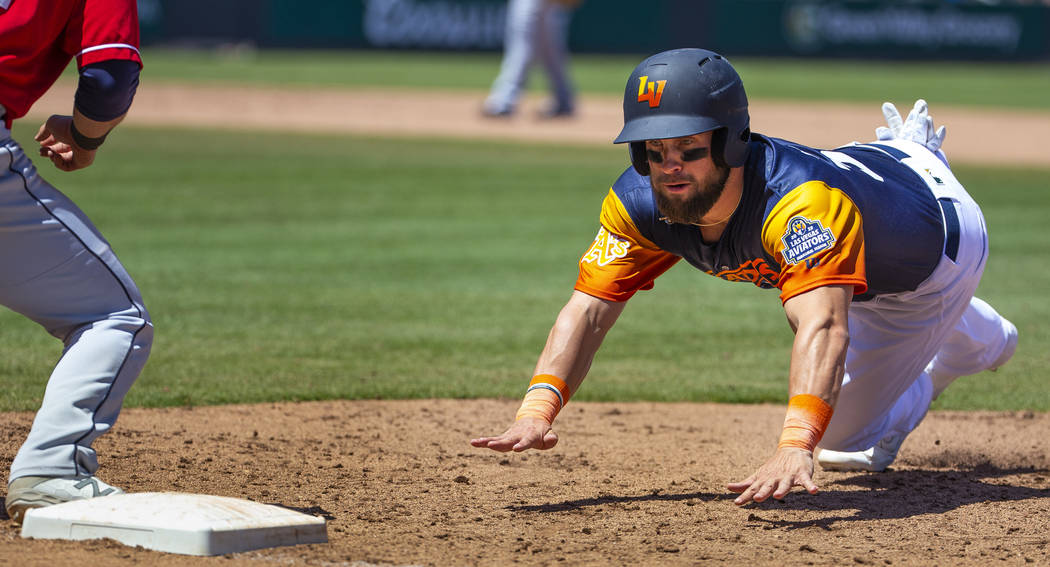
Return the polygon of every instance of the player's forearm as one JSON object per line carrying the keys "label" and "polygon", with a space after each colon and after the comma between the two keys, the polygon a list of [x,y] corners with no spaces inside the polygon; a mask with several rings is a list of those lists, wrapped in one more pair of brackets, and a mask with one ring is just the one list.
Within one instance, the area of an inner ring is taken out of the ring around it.
{"label": "player's forearm", "polygon": [[829,286],[816,289],[788,300],[784,306],[789,320],[796,332],[791,356],[789,392],[791,396],[806,394],[817,396],[833,407],[836,401],[844,372],[844,362],[849,341],[848,326],[848,311],[852,290],[850,286]]}
{"label": "player's forearm", "polygon": [[109,60],[92,64],[81,69],[74,103],[73,128],[82,138],[93,139],[102,138],[121,122],[132,104],[137,90],[140,68],[138,62],[126,60]]}
{"label": "player's forearm", "polygon": [[849,339],[845,321],[839,322],[829,317],[812,321],[800,328],[796,333],[791,356],[789,396],[804,394],[815,395],[834,407],[844,373],[844,365]]}
{"label": "player's forearm", "polygon": [[623,310],[625,303],[599,299],[575,290],[573,295],[559,314],[537,363],[534,374],[539,375],[544,374],[556,376],[566,382],[570,392],[575,392],[581,384],[589,369],[594,357],[601,345],[605,336]]}
{"label": "player's forearm", "polygon": [[99,121],[91,119],[83,115],[76,107],[73,114],[73,124],[77,131],[86,137],[91,138],[98,138],[106,135],[117,125],[127,116],[123,114],[113,119],[104,121]]}
{"label": "player's forearm", "polygon": [[844,362],[849,341],[848,330],[848,309],[853,290],[852,286],[828,286],[815,289],[789,299],[784,304],[785,311],[795,333],[790,369],[789,402],[778,449],[813,451],[821,439],[830,422],[844,373]]}

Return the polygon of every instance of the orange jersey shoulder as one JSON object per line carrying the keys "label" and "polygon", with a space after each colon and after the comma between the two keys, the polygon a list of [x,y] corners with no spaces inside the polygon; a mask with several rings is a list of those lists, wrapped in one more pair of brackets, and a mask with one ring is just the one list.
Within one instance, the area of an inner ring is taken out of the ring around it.
{"label": "orange jersey shoulder", "polygon": [[783,196],[768,214],[762,227],[762,241],[765,249],[782,266],[778,283],[782,301],[818,287],[829,285],[852,285],[857,295],[867,290],[862,219],[859,209],[845,193],[820,181],[811,181],[800,185]]}
{"label": "orange jersey shoulder", "polygon": [[600,218],[601,226],[593,242],[579,261],[579,275],[574,289],[599,298],[614,301],[625,301],[640,290],[652,288],[654,279],[663,273],[678,261],[681,257],[662,250],[642,236],[617,196],[611,189],[603,202]]}

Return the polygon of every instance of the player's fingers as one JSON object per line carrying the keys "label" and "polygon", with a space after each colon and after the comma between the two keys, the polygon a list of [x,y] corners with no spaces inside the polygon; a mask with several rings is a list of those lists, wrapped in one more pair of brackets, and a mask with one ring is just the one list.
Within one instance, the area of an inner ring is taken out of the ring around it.
{"label": "player's fingers", "polygon": [[893,131],[890,128],[881,126],[876,128],[876,139],[882,141],[886,141],[894,139]]}
{"label": "player's fingers", "polygon": [[558,442],[558,437],[556,433],[552,429],[548,429],[546,433],[542,436],[542,444],[541,449],[545,450],[553,448]]}
{"label": "player's fingers", "polygon": [[742,506],[752,501],[755,491],[754,485],[753,485],[741,493],[741,495],[734,500],[734,504],[738,506]]}
{"label": "player's fingers", "polygon": [[882,109],[887,125],[891,132],[895,134],[900,132],[903,122],[900,114],[895,105],[889,102],[885,102],[882,107]]}
{"label": "player's fingers", "polygon": [[517,439],[510,440],[503,436],[498,437],[489,437],[476,439],[471,441],[471,444],[480,448],[487,448],[502,452],[510,451]]}
{"label": "player's fingers", "polygon": [[928,116],[928,108],[925,100],[919,98],[916,102],[913,108],[909,113],[909,117],[914,116],[916,120],[925,120],[926,116]]}
{"label": "player's fingers", "polygon": [[742,481],[727,484],[728,489],[734,492],[741,492],[745,490],[752,485],[755,481],[757,477],[757,473],[755,473],[746,478]]}
{"label": "player's fingers", "polygon": [[752,495],[752,500],[756,502],[763,502],[771,495],[777,486],[777,481],[772,479],[771,481],[767,481],[761,484],[760,488]]}
{"label": "player's fingers", "polygon": [[70,147],[64,144],[60,144],[51,149],[68,165],[74,167],[76,166],[76,157]]}
{"label": "player's fingers", "polygon": [[507,452],[513,449],[514,445],[512,441],[497,439],[498,440],[493,440],[487,443],[484,447],[500,452]]}
{"label": "player's fingers", "polygon": [[55,167],[63,171],[71,171],[70,165],[68,160],[64,159],[61,155],[56,153],[51,155],[50,158]]}
{"label": "player's fingers", "polygon": [[924,126],[925,119],[927,115],[927,109],[926,102],[920,98],[914,105],[905,121],[905,127],[915,128]]}
{"label": "player's fingers", "polygon": [[735,493],[741,493],[743,492],[752,485],[755,479],[755,474],[742,481],[734,483],[727,483],[727,489]]}
{"label": "player's fingers", "polygon": [[736,505],[743,505],[753,501],[760,501],[762,499],[755,497],[760,494],[764,484],[764,481],[757,481],[757,473],[749,478],[750,482],[749,485],[734,502]]}
{"label": "player's fingers", "polygon": [[882,106],[882,111],[889,127],[899,126],[901,122],[901,117],[899,112],[893,103],[889,102],[884,102]]}
{"label": "player's fingers", "polygon": [[780,500],[784,498],[791,490],[795,483],[793,483],[791,479],[783,478],[785,479],[780,479],[772,493],[773,498]]}
{"label": "player's fingers", "polygon": [[57,141],[52,138],[41,143],[41,147],[47,149],[53,153],[71,156],[72,154],[72,148],[67,144]]}
{"label": "player's fingers", "polygon": [[[528,428],[530,429],[521,430],[510,436],[515,442],[512,447],[512,451],[519,452],[534,448],[537,449],[543,449],[544,437],[546,431],[540,429]],[[551,431],[548,427],[547,431]]]}
{"label": "player's fingers", "polygon": [[47,127],[47,123],[41,125],[38,131],[34,137],[34,140],[40,142],[51,136],[51,134]]}
{"label": "player's fingers", "polygon": [[69,125],[72,120],[72,116],[55,115],[51,115],[46,121],[42,129],[46,129],[53,137],[65,139],[69,139]]}
{"label": "player's fingers", "polygon": [[799,480],[798,484],[804,488],[809,494],[815,494],[819,491],[818,487],[811,477],[807,475],[803,475]]}

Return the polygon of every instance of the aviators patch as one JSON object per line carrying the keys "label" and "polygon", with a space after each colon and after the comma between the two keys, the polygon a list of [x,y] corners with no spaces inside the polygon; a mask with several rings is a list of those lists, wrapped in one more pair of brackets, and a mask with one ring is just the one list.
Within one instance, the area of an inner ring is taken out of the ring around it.
{"label": "aviators patch", "polygon": [[810,220],[800,216],[796,216],[789,221],[787,230],[781,239],[784,245],[784,249],[782,253],[784,260],[790,264],[796,264],[814,256],[819,253],[832,248],[836,240],[831,231],[823,227],[819,220]]}

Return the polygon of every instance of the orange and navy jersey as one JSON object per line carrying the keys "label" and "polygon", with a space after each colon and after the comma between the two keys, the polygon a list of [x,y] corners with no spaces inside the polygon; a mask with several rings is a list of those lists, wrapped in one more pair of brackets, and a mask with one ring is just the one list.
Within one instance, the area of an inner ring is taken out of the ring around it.
{"label": "orange and navy jersey", "polygon": [[654,279],[682,259],[702,271],[729,281],[750,282],[762,288],[778,288],[782,300],[825,285],[853,285],[857,301],[883,294],[913,290],[933,272],[943,253],[944,231],[940,209],[925,180],[899,160],[907,156],[894,147],[876,144],[853,145],[827,151],[755,134],[750,144],[741,202],[718,242],[704,243],[699,226],[665,222],[656,206],[649,179],[628,168],[615,183],[603,202],[598,236],[581,259],[576,289],[593,296],[614,301],[625,301],[639,290],[652,288]]}

